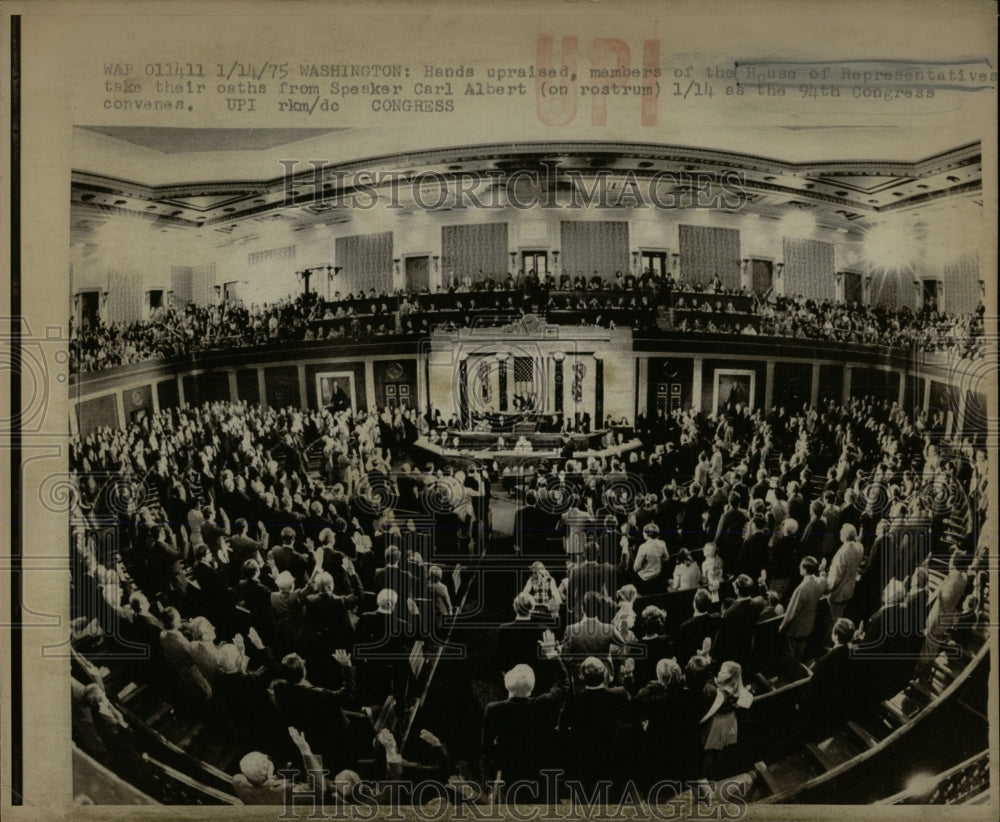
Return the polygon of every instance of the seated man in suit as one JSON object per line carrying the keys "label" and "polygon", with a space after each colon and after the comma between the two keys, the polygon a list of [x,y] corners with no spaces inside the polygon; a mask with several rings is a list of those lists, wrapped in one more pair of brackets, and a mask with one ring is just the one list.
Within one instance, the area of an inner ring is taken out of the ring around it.
{"label": "seated man in suit", "polygon": [[484,776],[488,779],[501,778],[507,788],[522,779],[537,786],[534,790],[518,788],[507,799],[511,802],[537,802],[556,801],[557,797],[542,796],[541,770],[557,763],[555,730],[564,698],[570,689],[569,674],[556,652],[554,636],[551,631],[546,631],[537,643],[539,664],[550,667],[550,676],[555,683],[548,692],[532,697],[536,680],[533,668],[525,664],[517,664],[503,675],[508,696],[507,700],[489,703],[484,710],[482,744]]}
{"label": "seated man in suit", "polygon": [[581,620],[566,627],[561,645],[560,652],[562,658],[575,677],[583,660],[596,656],[606,660],[613,640],[613,629],[611,625],[599,619],[604,605],[600,594],[590,591],[583,596],[583,608],[584,616]]}

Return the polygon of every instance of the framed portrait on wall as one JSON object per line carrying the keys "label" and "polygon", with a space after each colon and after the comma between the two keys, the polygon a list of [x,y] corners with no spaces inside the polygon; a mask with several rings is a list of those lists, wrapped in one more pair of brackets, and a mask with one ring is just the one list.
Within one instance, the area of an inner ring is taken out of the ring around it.
{"label": "framed portrait on wall", "polygon": [[316,375],[316,394],[320,408],[328,409],[334,412],[349,410],[354,410],[356,406],[354,376],[353,372],[321,372]]}
{"label": "framed portrait on wall", "polygon": [[756,372],[752,370],[722,369],[716,369],[714,373],[714,383],[712,408],[714,415],[723,412],[731,412],[738,406],[744,407],[748,406],[753,407],[755,398],[756,378]]}

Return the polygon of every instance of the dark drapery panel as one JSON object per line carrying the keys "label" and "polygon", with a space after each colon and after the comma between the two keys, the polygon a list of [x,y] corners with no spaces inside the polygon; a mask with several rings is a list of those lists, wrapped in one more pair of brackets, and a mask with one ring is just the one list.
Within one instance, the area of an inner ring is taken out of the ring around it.
{"label": "dark drapery panel", "polygon": [[474,225],[442,226],[442,268],[445,286],[467,279],[473,283],[491,277],[501,281],[509,270],[508,243],[508,223],[486,223]]}
{"label": "dark drapery panel", "polygon": [[171,289],[174,293],[173,295],[174,305],[180,307],[186,306],[193,298],[192,275],[192,271],[191,267],[178,266],[173,266],[171,270]]}
{"label": "dark drapery panel", "polygon": [[335,242],[335,264],[341,268],[341,279],[336,288],[344,295],[362,290],[366,293],[373,288],[378,293],[392,294],[393,290],[393,232],[338,237]]}
{"label": "dark drapery panel", "polygon": [[783,243],[785,290],[786,294],[793,295],[802,294],[805,298],[819,301],[835,299],[835,254],[833,244],[816,240],[789,238],[785,237]]}
{"label": "dark drapery panel", "polygon": [[971,313],[975,311],[980,299],[980,270],[978,262],[978,255],[969,255],[944,266],[943,271],[944,292],[943,301],[944,310],[950,314],[960,314]]}
{"label": "dark drapery panel", "polygon": [[707,285],[718,275],[725,288],[740,288],[740,232],[736,229],[700,226],[679,225],[679,245],[681,270],[683,281],[690,283],[700,282]]}
{"label": "dark drapery panel", "polygon": [[605,280],[613,279],[616,271],[628,272],[630,268],[628,223],[621,221],[599,221],[595,222],[563,221],[561,225],[561,252],[560,263],[562,271],[572,276],[583,275],[589,280],[595,271]]}

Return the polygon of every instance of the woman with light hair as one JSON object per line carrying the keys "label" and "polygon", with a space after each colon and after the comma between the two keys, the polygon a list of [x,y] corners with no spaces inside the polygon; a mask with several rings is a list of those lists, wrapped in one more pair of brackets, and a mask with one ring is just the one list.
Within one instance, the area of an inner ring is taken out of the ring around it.
{"label": "woman with light hair", "polygon": [[716,594],[724,577],[724,564],[722,559],[718,554],[717,546],[710,542],[705,544],[703,551],[704,558],[701,567],[702,584],[712,593]]}
{"label": "woman with light hair", "polygon": [[532,596],[537,607],[543,608],[553,615],[558,615],[563,600],[556,583],[541,561],[534,561],[531,566],[531,575],[523,588],[523,592]]}
{"label": "woman with light hair", "polygon": [[714,691],[711,705],[700,721],[705,755],[704,771],[708,778],[714,779],[724,775],[720,766],[723,751],[738,742],[738,726],[736,710],[750,707],[753,701],[753,694],[743,686],[742,671],[740,664],[733,661],[724,661],[721,666],[717,675],[706,687],[706,695]]}

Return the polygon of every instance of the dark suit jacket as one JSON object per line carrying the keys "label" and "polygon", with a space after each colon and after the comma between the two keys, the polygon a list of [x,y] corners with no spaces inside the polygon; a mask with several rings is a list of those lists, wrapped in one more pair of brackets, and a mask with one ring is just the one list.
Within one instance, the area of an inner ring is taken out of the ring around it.
{"label": "dark suit jacket", "polygon": [[251,614],[251,622],[266,643],[273,638],[274,632],[271,603],[271,591],[260,580],[241,580],[236,587],[236,595],[238,599]]}
{"label": "dark suit jacket", "polygon": [[712,658],[720,662],[727,661],[736,661],[745,669],[751,655],[753,638],[756,625],[763,607],[763,602],[759,599],[747,597],[737,600],[722,614],[714,646],[711,652]]}
{"label": "dark suit jacket", "polygon": [[396,565],[379,568],[375,571],[374,582],[376,592],[386,589],[394,590],[398,594],[400,607],[405,607],[406,598],[417,596],[421,593],[418,589],[416,581],[412,575],[400,566]]}
{"label": "dark suit jacket", "polygon": [[295,578],[297,586],[303,584],[307,577],[310,565],[309,560],[292,546],[278,545],[269,550],[269,557],[273,558],[279,573],[286,571],[291,572]]}
{"label": "dark suit jacket", "polygon": [[622,768],[622,730],[628,721],[629,699],[624,689],[602,687],[585,689],[567,696],[559,722],[568,778],[578,778],[586,785],[591,785],[598,779],[615,779]]}
{"label": "dark suit jacket", "polygon": [[579,619],[583,617],[582,604],[584,595],[588,592],[596,592],[612,598],[617,590],[617,572],[616,567],[608,563],[599,563],[592,561],[586,561],[577,565],[570,571],[567,592],[569,615],[570,619]]}
{"label": "dark suit jacket", "polygon": [[301,650],[304,641],[306,628],[305,605],[306,589],[286,593],[272,592],[270,596],[272,617],[276,629],[286,650]]}
{"label": "dark suit jacket", "polygon": [[613,630],[611,625],[591,618],[586,618],[567,626],[564,633],[561,651],[562,658],[567,662],[578,668],[580,663],[588,656],[595,656],[602,659],[608,655],[612,642]]}
{"label": "dark suit jacket", "polygon": [[306,683],[292,684],[280,679],[273,681],[271,688],[275,702],[289,726],[304,730],[313,745],[322,752],[324,763],[335,773],[344,768],[353,766],[355,759],[351,756],[348,720],[342,709],[353,696],[355,689],[355,677],[353,667],[343,667],[343,686],[337,690],[322,688]]}
{"label": "dark suit jacket", "polygon": [[726,568],[731,567],[735,564],[742,546],[743,531],[748,520],[747,516],[741,509],[727,509],[723,513],[719,521],[715,536],[715,541]]}
{"label": "dark suit jacket", "polygon": [[507,672],[517,664],[524,663],[530,665],[537,673],[542,663],[539,644],[546,627],[530,620],[517,620],[501,625],[498,631],[495,654],[498,667],[501,672]]}
{"label": "dark suit jacket", "polygon": [[810,729],[817,737],[830,728],[838,726],[855,716],[858,702],[858,691],[861,684],[858,680],[858,663],[852,659],[850,647],[844,645],[833,648],[816,662],[812,677],[800,702],[800,709],[811,724]]}
{"label": "dark suit jacket", "polygon": [[675,635],[678,663],[683,667],[691,657],[700,649],[704,639],[708,637],[713,639],[713,644],[719,626],[720,618],[715,614],[701,614],[687,619],[677,628]]}
{"label": "dark suit jacket", "polygon": [[549,691],[536,697],[514,698],[490,703],[486,706],[483,719],[482,750],[485,779],[493,779],[499,771],[507,785],[519,779],[539,780],[539,770],[558,762],[555,747],[556,735],[555,730],[563,700],[570,689],[569,676],[560,659],[545,662],[556,682]]}

